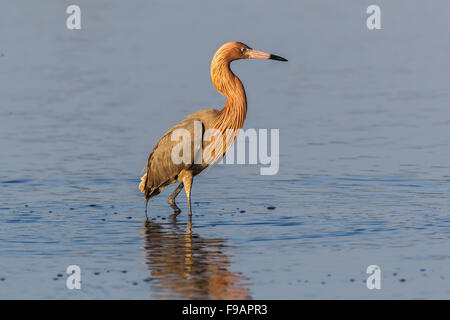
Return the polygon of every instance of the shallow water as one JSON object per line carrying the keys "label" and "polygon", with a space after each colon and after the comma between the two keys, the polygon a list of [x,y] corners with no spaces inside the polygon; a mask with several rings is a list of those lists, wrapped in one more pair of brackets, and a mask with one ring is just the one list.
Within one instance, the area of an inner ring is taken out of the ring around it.
{"label": "shallow water", "polygon": [[[382,9],[382,30],[369,32],[365,26],[365,10],[371,2],[346,0],[337,6],[334,1],[285,1],[281,4],[257,2],[151,4],[146,1],[79,1],[83,18],[81,31],[70,31],[65,28],[67,2],[41,1],[8,1],[0,13],[0,118],[1,159],[0,184],[0,298],[124,298],[128,299],[169,298],[273,298],[450,298],[450,170],[449,126],[450,122],[450,40],[446,34],[450,23],[446,15],[450,8],[446,1],[378,1]],[[151,220],[146,223],[137,183],[146,158],[162,133],[189,113],[204,107],[220,107],[225,101],[214,89],[209,78],[210,57],[223,42],[235,39],[288,58],[288,64],[270,61],[240,61],[231,65],[246,87],[249,104],[246,128],[280,128],[280,172],[275,176],[261,176],[257,165],[219,165],[195,179],[193,190],[193,218],[189,222],[184,194],[177,199],[183,212],[175,218],[165,200],[174,186],[151,200]],[[82,271],[82,290],[67,290],[65,282],[67,265],[79,265]],[[382,290],[366,289],[366,267],[379,264],[382,276]]]}

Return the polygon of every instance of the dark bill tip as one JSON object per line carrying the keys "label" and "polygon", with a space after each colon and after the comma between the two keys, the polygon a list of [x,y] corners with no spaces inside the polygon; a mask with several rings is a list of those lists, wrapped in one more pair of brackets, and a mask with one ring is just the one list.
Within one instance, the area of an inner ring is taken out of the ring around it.
{"label": "dark bill tip", "polygon": [[288,60],[282,57],[272,54],[271,54],[269,58],[269,59],[281,61],[288,61]]}

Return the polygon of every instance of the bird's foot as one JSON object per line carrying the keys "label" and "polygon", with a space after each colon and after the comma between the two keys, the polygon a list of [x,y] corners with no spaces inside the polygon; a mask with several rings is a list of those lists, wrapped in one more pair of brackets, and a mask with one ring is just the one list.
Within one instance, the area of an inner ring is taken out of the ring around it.
{"label": "bird's foot", "polygon": [[168,203],[172,209],[173,209],[175,214],[179,214],[181,211],[181,209],[176,205],[175,200],[176,199],[168,198]]}
{"label": "bird's foot", "polygon": [[177,214],[181,213],[181,209],[174,203],[170,204],[169,204],[174,211],[175,214]]}

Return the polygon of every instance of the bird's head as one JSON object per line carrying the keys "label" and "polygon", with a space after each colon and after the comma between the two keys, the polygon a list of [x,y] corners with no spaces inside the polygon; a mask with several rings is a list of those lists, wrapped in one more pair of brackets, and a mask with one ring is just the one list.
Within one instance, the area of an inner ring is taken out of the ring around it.
{"label": "bird's head", "polygon": [[244,44],[240,42],[227,42],[218,49],[215,55],[215,57],[222,59],[229,62],[236,60],[243,59],[268,59],[282,61],[288,61],[288,60],[279,56],[256,50],[255,50]]}
{"label": "bird's head", "polygon": [[[244,92],[243,87],[239,80],[230,70],[230,62],[242,59],[269,59],[281,61],[287,61],[285,58],[253,49],[246,45],[240,42],[227,42],[220,47],[215,53],[211,62],[211,78],[214,86],[220,93],[226,96],[233,96],[233,91],[237,90],[236,88],[241,87]],[[238,87],[235,83],[239,83]]]}

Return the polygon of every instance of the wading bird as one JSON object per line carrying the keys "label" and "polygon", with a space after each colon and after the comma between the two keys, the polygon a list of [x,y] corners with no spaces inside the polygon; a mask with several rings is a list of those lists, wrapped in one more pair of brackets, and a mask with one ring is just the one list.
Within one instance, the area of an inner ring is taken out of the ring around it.
{"label": "wading bird", "polygon": [[[214,55],[211,64],[211,74],[212,82],[217,91],[226,97],[226,103],[222,110],[206,109],[192,113],[179,123],[167,131],[159,141],[149,156],[144,175],[139,186],[140,191],[144,194],[146,216],[149,198],[159,194],[166,186],[176,182],[181,182],[167,200],[177,214],[181,210],[176,206],[175,199],[184,186],[188,202],[189,215],[192,216],[191,203],[191,190],[193,178],[207,167],[213,164],[226,153],[226,148],[231,145],[228,140],[234,141],[236,134],[227,137],[223,153],[215,155],[213,161],[194,161],[196,149],[194,145],[195,138],[189,140],[191,153],[190,157],[192,161],[188,163],[184,162],[177,164],[172,160],[172,149],[181,142],[172,140],[172,133],[178,129],[186,130],[194,137],[194,121],[200,121],[203,133],[210,129],[215,129],[225,136],[230,131],[236,132],[243,127],[247,109],[247,103],[245,91],[242,82],[230,69],[230,63],[235,60],[252,58],[257,59],[269,59],[283,61],[288,61],[279,56],[255,50],[240,42],[228,42],[221,46]],[[207,141],[202,139],[201,143],[203,148],[217,140]]]}

